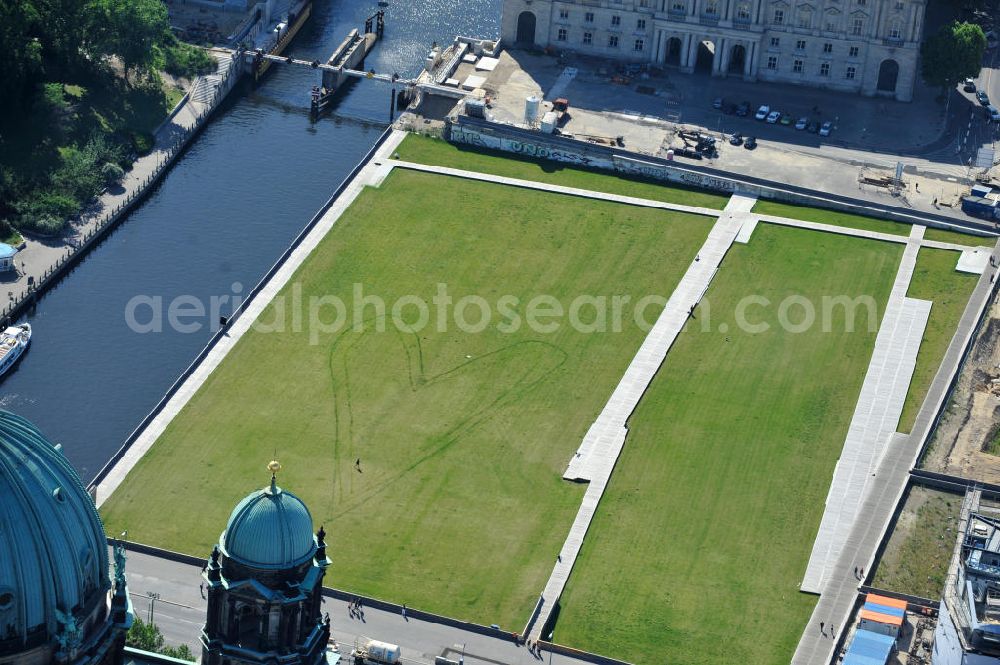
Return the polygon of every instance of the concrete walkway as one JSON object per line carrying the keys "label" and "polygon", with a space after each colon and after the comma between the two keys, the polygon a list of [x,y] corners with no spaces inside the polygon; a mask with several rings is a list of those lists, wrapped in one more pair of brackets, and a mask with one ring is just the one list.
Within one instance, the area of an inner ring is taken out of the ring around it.
{"label": "concrete walkway", "polygon": [[28,281],[30,276],[38,284],[73,253],[79,251],[100,228],[112,221],[122,208],[130,203],[155,181],[169,165],[199,124],[204,120],[218,102],[216,91],[227,82],[231,61],[228,57],[215,54],[219,61],[219,73],[197,79],[190,93],[185,96],[172,113],[154,133],[155,142],[151,152],[138,158],[126,173],[119,186],[113,187],[99,197],[97,201],[85,210],[79,221],[72,223],[64,233],[56,238],[25,237],[25,248],[18,254],[16,260],[18,274],[4,280],[1,287],[8,292],[5,313],[12,310],[16,303],[29,295]]}
{"label": "concrete walkway", "polygon": [[385,175],[379,163],[395,149],[405,136],[405,132],[395,130],[381,147],[375,157],[363,168],[333,205],[323,216],[274,276],[248,304],[239,317],[232,323],[227,335],[216,344],[205,358],[139,436],[123,456],[95,489],[95,502],[98,507],[113,493],[131,469],[153,445],[171,421],[181,410],[256,320],[264,309],[288,282],[301,264],[312,252],[366,185],[377,184]]}
{"label": "concrete walkway", "polygon": [[601,413],[586,434],[583,442],[567,468],[564,479],[589,481],[589,485],[569,533],[560,551],[541,597],[541,607],[534,621],[529,623],[526,632],[530,639],[538,639],[564,589],[596,510],[624,444],[627,432],[626,422],[666,357],[667,353],[688,320],[692,309],[699,303],[742,226],[749,221],[755,198],[734,194],[694,260],[670,297],[656,323],[643,342]]}
{"label": "concrete walkway", "polygon": [[442,166],[428,165],[393,159],[390,162],[396,167],[493,183],[580,197],[604,200],[637,206],[672,210],[713,217],[717,217],[723,212],[717,209],[683,205],[660,201],[545,183],[489,174]]}
{"label": "concrete walkway", "polygon": [[924,230],[924,226],[914,226],[899,266],[878,332],[871,358],[852,419],[827,497],[824,513],[804,578],[800,586],[801,591],[821,594],[827,580],[828,568],[836,562],[844,542],[858,517],[860,505],[875,481],[874,473],[895,430],[902,412],[923,334],[931,308],[931,302],[906,298]]}
{"label": "concrete walkway", "polygon": [[[897,504],[902,500],[910,470],[916,464],[921,447],[931,432],[936,415],[943,406],[952,380],[958,369],[984,309],[992,298],[994,286],[989,274],[983,274],[974,290],[909,435],[893,434],[875,476],[878,480],[867,495],[858,512],[865,518],[855,522],[834,564],[829,566],[825,588],[804,631],[792,660],[793,665],[828,665],[833,659],[838,637],[850,621],[858,596],[859,580],[852,574],[856,566],[869,573],[879,544],[884,537]],[[820,621],[827,625],[827,635],[821,634]],[[1000,251],[994,248],[993,256],[1000,259]],[[831,637],[830,625],[835,629]]]}

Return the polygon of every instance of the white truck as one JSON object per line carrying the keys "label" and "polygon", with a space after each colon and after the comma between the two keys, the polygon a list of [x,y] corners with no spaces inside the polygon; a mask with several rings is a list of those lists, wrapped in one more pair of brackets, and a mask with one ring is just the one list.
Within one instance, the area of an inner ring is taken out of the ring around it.
{"label": "white truck", "polygon": [[355,665],[399,665],[401,661],[400,647],[396,645],[374,640],[369,640],[364,646],[356,647],[352,654]]}

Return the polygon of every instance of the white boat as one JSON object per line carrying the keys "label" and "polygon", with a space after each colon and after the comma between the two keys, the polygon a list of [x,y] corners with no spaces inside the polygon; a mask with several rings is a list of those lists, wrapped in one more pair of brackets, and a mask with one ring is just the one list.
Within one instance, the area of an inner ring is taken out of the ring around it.
{"label": "white boat", "polygon": [[32,330],[30,324],[25,323],[6,328],[0,335],[0,376],[6,373],[14,364],[27,348],[31,339]]}

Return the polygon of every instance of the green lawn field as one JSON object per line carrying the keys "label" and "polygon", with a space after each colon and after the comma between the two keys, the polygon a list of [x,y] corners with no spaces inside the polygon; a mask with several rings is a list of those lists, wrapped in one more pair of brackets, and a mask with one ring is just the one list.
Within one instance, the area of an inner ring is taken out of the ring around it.
{"label": "green lawn field", "polygon": [[[906,236],[910,234],[911,224],[828,209],[802,206],[767,200],[759,200],[753,208],[753,212],[796,219],[885,233]],[[924,234],[925,239],[970,246],[994,246],[996,237],[987,237],[928,227]]]}
{"label": "green lawn field", "polygon": [[[713,219],[398,170],[378,190],[366,189],[297,272],[292,283],[258,320],[273,328],[285,320],[287,333],[249,332],[237,345],[100,510],[110,534],[128,530],[130,539],[207,557],[237,500],[269,480],[264,466],[276,455],[283,465],[278,483],[307,501],[316,525],[325,524],[333,565],[326,579],[328,585],[474,621],[520,631],[527,619],[578,508],[585,488],[560,479],[567,463],[620,378],[646,333],[631,323],[632,305],[625,305],[622,332],[579,332],[561,323],[554,332],[502,331],[493,323],[481,332],[462,332],[451,322],[438,331],[436,316],[419,332],[378,331],[374,304],[363,310],[361,332],[323,333],[311,344],[307,313],[298,332],[291,313],[298,284],[304,303],[312,296],[340,296],[352,313],[354,283],[390,304],[408,294],[430,303],[443,283],[453,300],[476,294],[492,304],[506,294],[522,299],[511,309],[524,318],[528,299],[548,293],[565,307],[580,296],[670,294],[714,224]],[[477,308],[470,307],[464,319],[478,323]],[[586,308],[578,316],[584,324],[595,320]],[[417,310],[408,307],[404,320],[413,323]],[[335,310],[326,309],[322,320],[333,321]]]}
{"label": "green lawn field", "polygon": [[512,154],[486,151],[467,146],[458,146],[443,140],[411,134],[402,143],[397,151],[400,159],[425,164],[443,166],[546,183],[693,206],[721,209],[728,203],[729,195],[704,190],[616,176],[605,172],[572,167],[559,162],[518,157]]}
{"label": "green lawn field", "polygon": [[947,349],[953,337],[959,321],[980,276],[955,270],[960,254],[956,251],[925,248],[920,249],[907,294],[911,298],[929,300],[933,303],[917,357],[917,361],[897,430],[901,432],[909,432]]}
{"label": "green lawn field", "polygon": [[[831,481],[876,339],[863,309],[857,312],[856,332],[844,332],[843,309],[837,309],[827,333],[819,323],[804,332],[787,332],[777,325],[779,305],[787,296],[804,296],[818,306],[823,295],[873,296],[880,318],[903,250],[903,246],[762,223],[747,246],[734,245],[707,293],[710,314],[701,306],[678,339],[629,423],[629,436],[563,596],[553,640],[637,663],[772,665],[789,661],[817,597],[798,592]],[[744,312],[751,323],[769,323],[767,332],[741,332],[734,313],[745,296],[764,296],[772,305],[755,305]]]}

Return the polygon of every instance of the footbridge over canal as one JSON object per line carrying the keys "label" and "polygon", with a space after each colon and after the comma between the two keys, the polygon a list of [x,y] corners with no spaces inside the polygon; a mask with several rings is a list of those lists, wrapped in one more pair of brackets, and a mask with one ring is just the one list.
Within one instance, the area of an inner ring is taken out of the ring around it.
{"label": "footbridge over canal", "polygon": [[311,68],[319,72],[321,81],[311,89],[311,113],[315,118],[327,110],[335,95],[350,81],[361,79],[391,83],[390,121],[396,104],[397,92],[403,97],[410,99],[421,93],[460,99],[467,95],[466,91],[436,83],[426,72],[415,78],[404,78],[397,73],[387,74],[363,69],[365,59],[384,32],[384,11],[378,11],[366,20],[364,33],[354,28],[337,47],[324,64],[318,60],[310,61],[266,52],[262,49],[230,51],[235,59],[242,60],[249,71],[257,71],[264,62]]}

